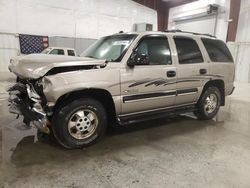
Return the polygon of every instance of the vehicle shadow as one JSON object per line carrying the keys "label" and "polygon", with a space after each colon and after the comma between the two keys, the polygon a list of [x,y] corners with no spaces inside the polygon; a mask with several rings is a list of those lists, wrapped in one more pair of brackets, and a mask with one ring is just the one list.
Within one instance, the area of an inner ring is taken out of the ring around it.
{"label": "vehicle shadow", "polygon": [[158,143],[162,140],[166,140],[172,137],[189,133],[190,132],[194,132],[216,124],[216,122],[212,120],[204,121],[200,121],[187,116],[178,116],[174,117],[161,119],[119,127],[108,130],[106,136],[98,143],[92,146],[83,149],[73,150],[67,150],[54,143],[39,140],[34,142],[36,136],[28,136],[23,138],[16,146],[11,156],[11,162],[17,167],[29,166],[29,165],[49,163],[50,164],[61,164],[70,161],[74,158],[74,161],[80,161],[85,162],[94,158],[99,158],[107,155],[116,153],[120,151],[149,145],[151,142]]}

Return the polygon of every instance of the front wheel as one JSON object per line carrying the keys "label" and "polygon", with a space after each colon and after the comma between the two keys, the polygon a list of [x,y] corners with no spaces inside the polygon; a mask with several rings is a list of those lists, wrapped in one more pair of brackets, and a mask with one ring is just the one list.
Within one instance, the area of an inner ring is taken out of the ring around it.
{"label": "front wheel", "polygon": [[53,119],[53,126],[52,126],[54,134],[57,140],[63,147],[71,149],[84,147],[93,144],[103,136],[105,132],[107,123],[107,117],[105,109],[101,103],[93,99],[89,98],[84,98],[76,100],[66,104],[55,112]]}
{"label": "front wheel", "polygon": [[197,111],[194,112],[198,119],[206,120],[214,118],[219,110],[221,103],[221,94],[220,90],[216,87],[212,86],[213,87],[208,87],[203,93],[200,99],[197,104]]}

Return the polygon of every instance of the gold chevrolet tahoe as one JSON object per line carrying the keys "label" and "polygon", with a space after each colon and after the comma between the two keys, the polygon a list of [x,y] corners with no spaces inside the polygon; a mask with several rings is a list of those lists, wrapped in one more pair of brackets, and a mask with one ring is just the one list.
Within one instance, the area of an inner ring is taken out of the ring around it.
{"label": "gold chevrolet tahoe", "polygon": [[34,125],[41,131],[52,134],[61,145],[67,148],[79,148],[93,144],[104,135],[106,127],[115,121],[116,125],[133,123],[175,114],[194,112],[198,119],[211,119],[216,115],[220,107],[225,104],[225,97],[233,92],[234,86],[234,66],[233,59],[225,43],[209,35],[176,31],[172,30],[164,32],[120,33],[104,37],[98,40],[78,57],[48,55],[44,54],[33,54],[11,60],[9,68],[17,77],[17,83],[8,89],[9,93],[10,112],[24,116],[23,122],[28,125]]}

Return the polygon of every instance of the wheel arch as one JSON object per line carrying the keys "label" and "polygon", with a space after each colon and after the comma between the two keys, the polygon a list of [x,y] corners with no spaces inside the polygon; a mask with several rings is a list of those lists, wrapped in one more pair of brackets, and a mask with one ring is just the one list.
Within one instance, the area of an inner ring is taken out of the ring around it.
{"label": "wheel arch", "polygon": [[206,83],[203,88],[202,93],[200,97],[201,99],[202,94],[205,92],[208,87],[214,86],[218,88],[220,90],[221,94],[221,106],[224,106],[225,104],[225,85],[224,81],[220,79],[215,79],[217,80],[211,80]]}
{"label": "wheel arch", "polygon": [[109,91],[108,91],[104,89],[90,88],[92,89],[84,89],[80,90],[72,91],[63,95],[58,98],[55,104],[54,108],[54,112],[59,109],[63,106],[66,105],[74,100],[81,98],[88,97],[92,98],[98,101],[103,105],[107,112],[108,120],[109,123],[114,122],[117,120],[116,115],[116,109],[112,96]]}

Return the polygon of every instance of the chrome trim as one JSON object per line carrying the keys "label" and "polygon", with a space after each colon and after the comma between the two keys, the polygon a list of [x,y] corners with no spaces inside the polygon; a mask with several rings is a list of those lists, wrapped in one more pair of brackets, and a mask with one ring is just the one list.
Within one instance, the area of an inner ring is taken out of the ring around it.
{"label": "chrome trim", "polygon": [[46,113],[43,112],[38,110],[37,108],[33,107],[32,110],[41,115],[45,117],[46,117]]}
{"label": "chrome trim", "polygon": [[40,102],[40,97],[34,90],[30,85],[26,84],[27,90],[28,95],[31,100],[35,102]]}

